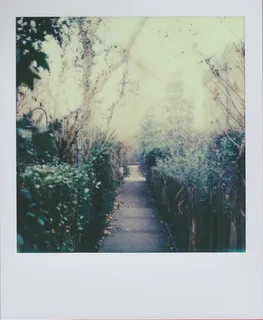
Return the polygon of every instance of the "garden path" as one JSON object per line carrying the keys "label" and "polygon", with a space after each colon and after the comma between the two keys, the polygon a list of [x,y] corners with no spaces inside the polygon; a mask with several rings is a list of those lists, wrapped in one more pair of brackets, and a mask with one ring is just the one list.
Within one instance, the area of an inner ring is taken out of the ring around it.
{"label": "garden path", "polygon": [[149,196],[148,189],[145,179],[142,175],[138,165],[129,165],[130,175],[124,180],[123,192],[119,194],[117,201],[121,203],[120,207],[113,213],[112,220],[112,228],[109,235],[105,238],[99,252],[171,252],[168,243],[168,237],[158,215],[158,213],[154,203]]}

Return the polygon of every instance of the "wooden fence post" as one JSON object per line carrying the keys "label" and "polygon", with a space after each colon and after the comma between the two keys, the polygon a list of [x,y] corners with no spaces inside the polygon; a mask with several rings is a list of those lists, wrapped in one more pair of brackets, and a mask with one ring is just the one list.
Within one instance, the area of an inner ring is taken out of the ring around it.
{"label": "wooden fence post", "polygon": [[224,193],[224,205],[223,216],[222,235],[222,241],[223,239],[222,246],[222,250],[225,252],[229,250],[230,248],[230,243],[231,225],[232,223],[229,208],[227,210],[225,206],[226,197],[226,193]]}
{"label": "wooden fence post", "polygon": [[194,231],[195,247],[195,251],[199,251],[201,248],[201,244],[202,244],[200,240],[201,240],[203,234],[203,230],[202,219],[200,208],[200,195],[198,190],[196,189],[194,189],[194,218],[195,226]]}
{"label": "wooden fence post", "polygon": [[197,248],[197,222],[196,215],[199,210],[200,203],[199,198],[199,193],[193,188],[189,188],[189,251],[191,251],[195,252]]}
{"label": "wooden fence post", "polygon": [[225,197],[225,193],[223,189],[222,188],[218,194],[218,198],[217,213],[217,250],[221,252],[224,246],[223,243],[223,221],[224,215]]}
{"label": "wooden fence post", "polygon": [[[183,187],[179,192],[180,192],[180,196],[178,197],[178,191],[177,193],[173,198],[173,212],[175,212],[174,220],[175,234],[176,232],[177,242],[177,247],[179,251],[186,252],[190,251],[190,209],[187,213],[186,209],[188,208],[189,210],[190,203],[189,194],[189,189],[185,187]],[[184,204],[183,206],[181,205]]]}
{"label": "wooden fence post", "polygon": [[[245,199],[240,197],[240,193],[239,193],[237,198],[236,213],[236,219],[237,239],[237,249],[242,251],[245,250],[246,246],[246,224],[245,205]],[[242,196],[245,197],[245,195]]]}
{"label": "wooden fence post", "polygon": [[188,188],[189,196],[188,200],[189,212],[189,231],[189,238],[188,251],[193,251],[193,232],[192,234],[193,224],[194,207],[193,194],[193,190],[192,188]]}
{"label": "wooden fence post", "polygon": [[214,231],[215,233],[214,226],[214,221],[213,202],[213,193],[211,189],[209,189],[208,202],[207,210],[208,220],[208,251],[214,251]]}

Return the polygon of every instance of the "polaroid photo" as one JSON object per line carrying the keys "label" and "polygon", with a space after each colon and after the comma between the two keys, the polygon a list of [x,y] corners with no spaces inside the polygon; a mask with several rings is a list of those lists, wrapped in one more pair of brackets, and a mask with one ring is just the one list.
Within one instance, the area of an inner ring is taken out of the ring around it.
{"label": "polaroid photo", "polygon": [[20,2],[12,0],[1,4],[2,72],[3,119],[2,123],[1,262],[1,318],[6,319],[200,319],[223,318],[258,319],[263,317],[262,212],[262,2],[257,0],[122,1],[70,1]]}

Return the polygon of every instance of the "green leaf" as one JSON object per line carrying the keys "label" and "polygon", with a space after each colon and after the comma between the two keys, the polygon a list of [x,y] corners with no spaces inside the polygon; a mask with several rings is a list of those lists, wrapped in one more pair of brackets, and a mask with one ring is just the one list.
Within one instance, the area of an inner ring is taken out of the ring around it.
{"label": "green leaf", "polygon": [[19,246],[23,246],[24,245],[24,241],[23,237],[19,234],[17,234],[17,243]]}
{"label": "green leaf", "polygon": [[35,154],[30,150],[26,150],[26,151],[29,155],[33,156]]}
{"label": "green leaf", "polygon": [[27,212],[26,215],[32,217],[33,219],[36,215],[35,214],[31,212]]}
{"label": "green leaf", "polygon": [[21,193],[23,193],[26,199],[30,200],[32,197],[30,191],[28,189],[24,188],[25,189],[21,189]]}
{"label": "green leaf", "polygon": [[28,206],[31,208],[36,206],[36,203],[32,203]]}
{"label": "green leaf", "polygon": [[39,217],[38,220],[39,224],[43,226],[45,223],[45,221],[43,217]]}
{"label": "green leaf", "polygon": [[21,53],[19,49],[17,47],[16,50],[16,62],[18,63],[21,59]]}

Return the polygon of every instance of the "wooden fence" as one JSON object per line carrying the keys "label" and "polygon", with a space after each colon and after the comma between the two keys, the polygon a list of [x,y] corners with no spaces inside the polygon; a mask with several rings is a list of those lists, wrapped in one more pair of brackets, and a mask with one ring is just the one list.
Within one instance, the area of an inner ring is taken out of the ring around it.
{"label": "wooden fence", "polygon": [[[229,197],[224,190],[215,192],[209,191],[206,201],[201,201],[198,190],[191,188],[187,188],[188,198],[184,199],[187,204],[183,210],[176,210],[173,221],[171,221],[177,244],[178,250],[183,251],[214,252],[241,251],[245,250],[245,215],[242,214],[234,194]],[[180,205],[181,200],[178,205]]]}
{"label": "wooden fence", "polygon": [[164,177],[152,169],[146,175],[147,180],[152,190],[153,194],[164,220],[168,223],[173,235],[178,252],[217,252],[240,251],[245,251],[245,235],[246,224],[245,211],[245,201],[244,197],[245,193],[240,198],[240,193],[237,189],[228,194],[223,190],[209,191],[205,201],[200,199],[200,195],[197,189],[184,187],[177,181],[168,177]]}

